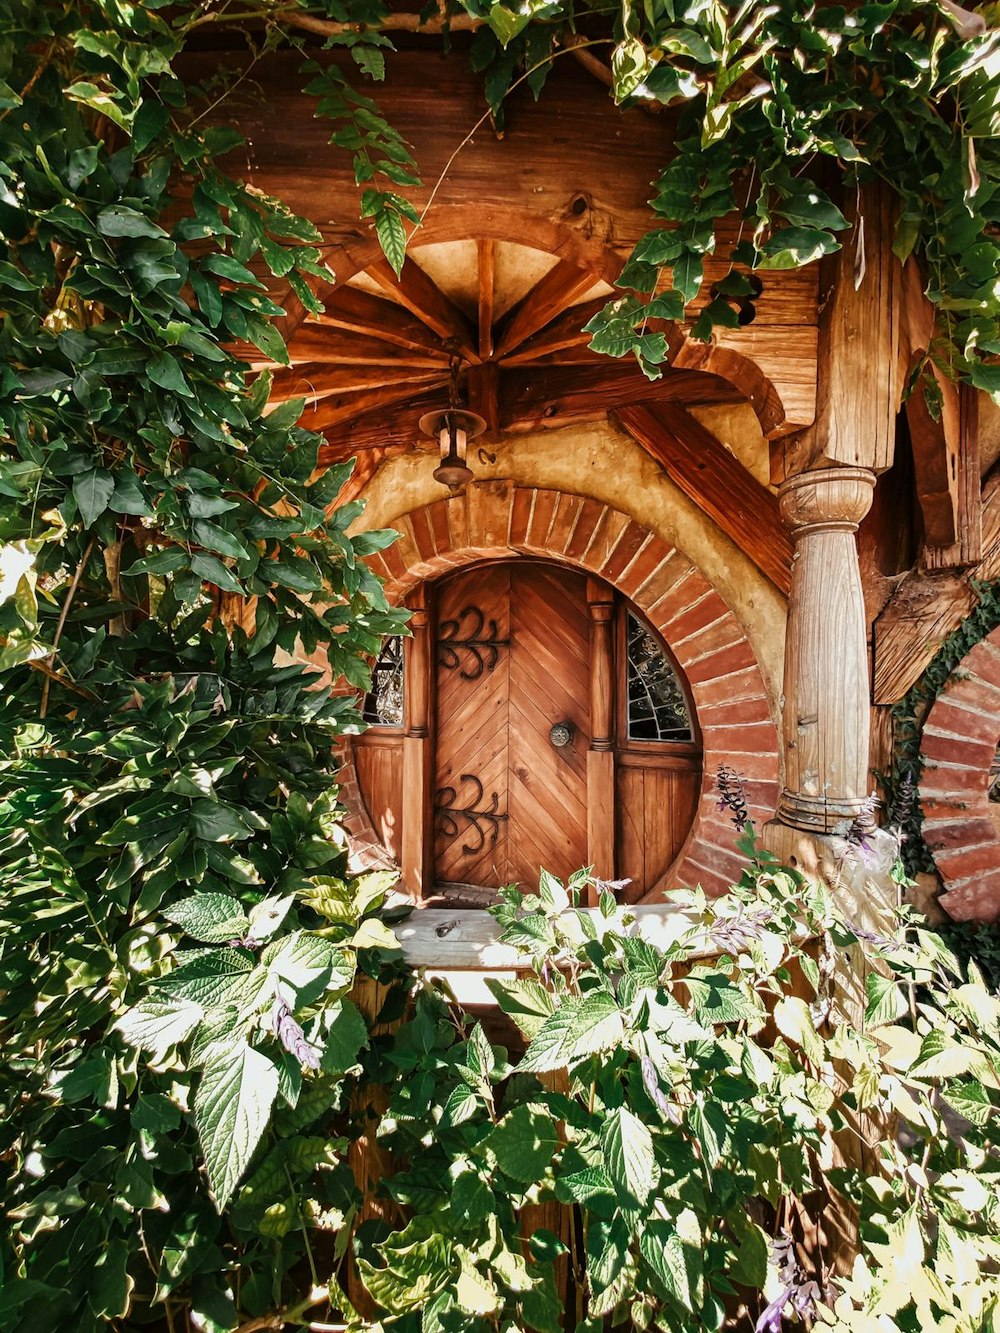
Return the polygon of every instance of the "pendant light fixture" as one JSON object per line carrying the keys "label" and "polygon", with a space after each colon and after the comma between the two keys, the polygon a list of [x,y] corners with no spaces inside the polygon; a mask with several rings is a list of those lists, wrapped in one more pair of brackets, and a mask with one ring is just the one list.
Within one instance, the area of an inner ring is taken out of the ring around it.
{"label": "pendant light fixture", "polygon": [[449,406],[447,410],[430,412],[421,417],[418,424],[421,432],[439,440],[440,460],[433,473],[434,479],[447,487],[456,495],[462,486],[473,480],[474,474],[467,464],[467,448],[469,440],[474,439],[486,429],[486,421],[477,414],[458,405],[458,380],[461,358],[454,347],[449,347],[450,359]]}

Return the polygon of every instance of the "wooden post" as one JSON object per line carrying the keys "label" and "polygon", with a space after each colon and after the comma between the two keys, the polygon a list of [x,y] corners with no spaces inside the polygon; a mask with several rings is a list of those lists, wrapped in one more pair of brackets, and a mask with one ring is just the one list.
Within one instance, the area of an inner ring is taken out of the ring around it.
{"label": "wooden post", "polygon": [[614,745],[614,597],[611,589],[596,579],[588,579],[587,593],[591,622],[591,745],[587,756],[588,860],[598,878],[613,879],[615,875],[615,776]]}
{"label": "wooden post", "polygon": [[778,821],[795,829],[823,835],[863,812],[869,792],[869,684],[864,606],[855,537],[856,528],[870,507],[876,476],[865,468],[826,468],[801,474],[784,483],[779,493],[782,516],[792,532],[795,551],[788,614],[784,674],[783,727],[785,783],[778,806]]}
{"label": "wooden post", "polygon": [[426,585],[421,585],[409,599],[412,612],[410,623],[412,637],[404,642],[404,691],[403,790],[401,844],[401,867],[404,886],[416,898],[424,897],[433,879],[432,853],[431,802],[430,796],[433,777],[433,742],[431,720],[433,669],[433,617],[428,605]]}

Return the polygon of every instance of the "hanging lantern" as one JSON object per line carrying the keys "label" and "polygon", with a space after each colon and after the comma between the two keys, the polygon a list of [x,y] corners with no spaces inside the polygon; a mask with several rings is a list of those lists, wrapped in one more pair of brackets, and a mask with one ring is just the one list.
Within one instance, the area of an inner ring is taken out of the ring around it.
{"label": "hanging lantern", "polygon": [[474,439],[486,429],[486,421],[471,411],[451,406],[447,411],[429,413],[420,418],[419,427],[422,432],[439,440],[440,461],[433,474],[434,478],[455,493],[464,485],[473,480],[474,474],[467,464],[467,448],[469,440]]}

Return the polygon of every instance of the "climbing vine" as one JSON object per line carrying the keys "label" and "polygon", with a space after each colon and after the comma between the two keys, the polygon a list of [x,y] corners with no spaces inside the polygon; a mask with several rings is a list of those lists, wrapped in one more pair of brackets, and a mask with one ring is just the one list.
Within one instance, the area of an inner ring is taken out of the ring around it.
{"label": "climbing vine", "polygon": [[[753,299],[752,270],[798,266],[833,251],[846,222],[833,196],[881,176],[900,198],[899,254],[916,253],[940,313],[942,358],[982,388],[997,388],[995,28],[950,2],[833,7],[690,4],[643,7],[468,3],[414,18],[370,0],[328,3],[0,0],[0,835],[0,987],[2,1204],[0,1326],[17,1333],[157,1326],[171,1333],[308,1326],[318,1308],[364,1322],[340,1287],[357,1275],[384,1321],[428,1333],[466,1327],[555,1329],[553,1273],[563,1251],[545,1234],[524,1254],[519,1214],[545,1193],[589,1211],[586,1331],[623,1306],[640,1328],[661,1317],[717,1329],[733,1277],[773,1329],[803,1285],[786,1246],[769,1250],[760,1222],[740,1220],[737,1196],[784,1206],[785,1185],[840,1123],[815,1068],[856,1057],[854,1099],[877,1097],[880,1073],[866,1044],[821,1048],[805,1002],[791,1003],[775,1056],[744,1039],[808,954],[754,915],[762,876],[779,917],[802,887],[761,862],[730,908],[694,907],[742,959],[740,985],[709,975],[679,1029],[668,964],[688,954],[637,949],[628,923],[606,899],[602,932],[572,955],[573,992],[561,987],[564,917],[586,930],[561,885],[535,904],[505,903],[503,929],[536,940],[537,981],[504,997],[536,1050],[515,1076],[505,1054],[401,964],[384,877],[350,877],[336,796],[334,746],[361,723],[348,690],[364,689],[371,655],[402,623],[363,561],[393,534],[352,531],[361,507],[337,502],[351,467],[321,468],[321,439],[298,425],[301,402],[268,411],[269,376],[250,374],[248,355],[285,363],[278,289],[319,313],[316,288],[329,279],[319,231],[226,167],[240,135],[224,125],[227,78],[185,82],[183,54],[218,28],[246,43],[254,65],[286,45],[301,50],[303,86],[356,170],[356,209],[398,272],[415,231],[418,165],[373,98],[398,27],[474,32],[470,53],[496,120],[516,79],[540,92],[553,58],[574,46],[608,53],[616,99],[673,106],[676,148],[656,186],[652,227],[593,329],[595,346],[655,371],[668,352],[663,322],[687,318],[723,217],[737,207],[745,226],[729,278],[694,324],[701,337]],[[965,1329],[954,1293],[987,1318],[996,1295],[961,1263],[957,1227],[995,1270],[991,1189],[981,1196],[947,1142],[932,1165],[952,1172],[961,1198],[940,1228],[919,1175],[878,1177],[866,1196],[869,1243],[902,1243],[922,1283],[915,1289],[857,1274],[826,1322],[844,1328],[876,1298],[906,1333],[942,1313]],[[959,1004],[947,1010],[950,1064],[926,1014],[905,1067],[932,1086],[961,1066],[955,1100],[977,1126],[994,1107],[996,1011],[973,995],[982,1042]],[[401,1225],[365,1218],[347,1153],[370,1134],[364,1095],[394,1081],[392,1145],[414,1161],[434,1120],[434,1181],[404,1172],[384,1192]],[[941,964],[926,941],[901,959],[902,989],[873,987],[870,1021],[897,1027],[910,982]],[[561,1096],[536,1080],[542,1028],[568,1034],[562,1064],[584,1090]],[[727,1195],[702,1169],[725,1151],[743,1164]],[[666,1085],[678,1070],[691,1086],[677,1135]],[[723,1122],[753,1096],[737,1141]],[[931,1094],[919,1122],[937,1135]],[[956,1281],[934,1287],[931,1260]],[[608,1074],[584,1065],[609,1051]],[[464,1229],[444,1239],[451,1208]],[[695,1266],[695,1227],[709,1255]]]}
{"label": "climbing vine", "polygon": [[974,583],[978,602],[958,628],[947,637],[921,677],[891,710],[893,725],[893,758],[890,773],[883,775],[887,803],[893,811],[893,820],[903,835],[901,854],[908,874],[934,872],[933,857],[922,836],[923,818],[918,797],[918,787],[922,770],[921,747],[923,726],[930,708],[956,668],[970,651],[1000,624],[1000,581]]}

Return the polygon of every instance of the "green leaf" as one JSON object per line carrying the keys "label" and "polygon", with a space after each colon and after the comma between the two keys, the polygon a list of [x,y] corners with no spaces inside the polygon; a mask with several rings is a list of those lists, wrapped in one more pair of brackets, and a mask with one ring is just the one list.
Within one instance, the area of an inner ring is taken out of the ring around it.
{"label": "green leaf", "polygon": [[359,1052],[369,1044],[368,1028],[360,1012],[350,1000],[343,999],[334,1007],[332,1019],[329,1023],[321,1061],[321,1068],[328,1074],[342,1075],[357,1065]]}
{"label": "green leaf", "polygon": [[159,226],[143,214],[134,209],[121,204],[113,204],[101,209],[96,218],[98,228],[102,235],[112,237],[164,237],[168,234]]}
{"label": "green leaf", "polygon": [[238,558],[247,558],[249,553],[244,545],[233,533],[218,525],[201,519],[193,521],[192,534],[196,542],[212,551],[218,552],[224,556]]}
{"label": "green leaf", "polygon": [[541,1179],[559,1145],[559,1139],[554,1122],[546,1109],[530,1105],[520,1105],[505,1115],[483,1141],[483,1146],[493,1152],[502,1171],[513,1180],[525,1184],[531,1184]]}
{"label": "green leaf", "polygon": [[658,1182],[660,1173],[655,1157],[651,1133],[645,1124],[626,1107],[620,1107],[610,1112],[601,1130],[601,1142],[605,1169],[620,1199],[625,1206],[645,1205]]}
{"label": "green leaf", "polygon": [[278,1089],[279,1073],[275,1063],[248,1045],[243,1045],[216,1058],[206,1067],[195,1095],[194,1113],[211,1189],[217,1209],[222,1212],[246,1170],[267,1126]]}
{"label": "green leaf", "polygon": [[214,893],[199,893],[164,910],[164,916],[194,938],[205,943],[223,943],[234,938],[241,939],[248,930],[249,922],[240,905],[235,899],[227,895]]}
{"label": "green leaf", "polygon": [[865,1021],[868,1026],[875,1027],[893,1023],[905,1013],[908,1006],[902,987],[894,977],[871,971],[866,980],[867,1002],[865,1013]]}
{"label": "green leaf", "polygon": [[200,798],[192,802],[190,816],[190,829],[195,836],[209,842],[228,842],[245,839],[251,835],[251,831],[242,818],[238,809],[206,798]]}
{"label": "green leaf", "polygon": [[166,1000],[149,997],[120,1016],[114,1025],[126,1042],[149,1052],[156,1063],[162,1061],[170,1049],[188,1036],[201,1020],[204,1012],[200,1005],[188,1000]]}
{"label": "green leaf", "polygon": [[185,378],[179,362],[167,352],[161,352],[148,362],[146,372],[151,381],[170,392],[177,393],[185,397],[193,397],[192,391]]}
{"label": "green leaf", "polygon": [[203,954],[179,966],[153,983],[157,992],[207,1008],[220,1008],[230,1006],[248,1007],[254,1003],[268,980],[263,969],[256,970],[252,956],[241,950],[220,948]]}
{"label": "green leaf", "polygon": [[111,473],[104,469],[92,469],[75,476],[73,482],[73,492],[84,526],[89,527],[106,511],[115,488],[115,482]]}
{"label": "green leaf", "polygon": [[599,991],[580,999],[565,999],[560,1008],[547,1019],[538,1031],[519,1066],[521,1071],[542,1072],[554,1070],[593,1054],[613,1049],[620,1044],[624,1029],[622,1016],[614,997],[605,991]]}
{"label": "green leaf", "polygon": [[394,208],[380,209],[375,218],[376,233],[381,249],[397,277],[401,274],[406,255],[406,231],[402,218]]}
{"label": "green leaf", "polygon": [[190,557],[190,567],[201,578],[207,582],[213,584],[222,590],[241,594],[245,591],[243,587],[225,565],[216,556],[200,553]]}

